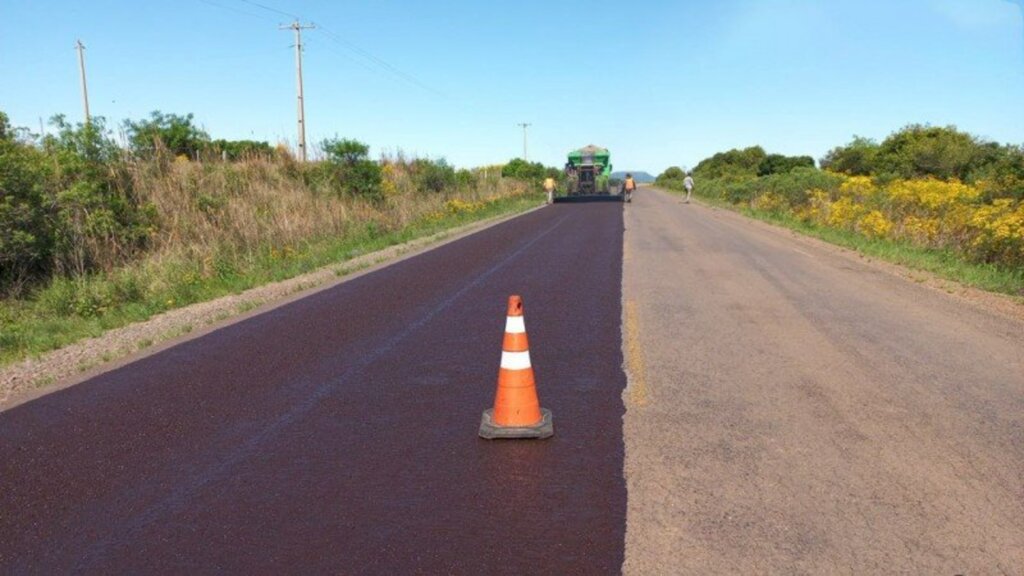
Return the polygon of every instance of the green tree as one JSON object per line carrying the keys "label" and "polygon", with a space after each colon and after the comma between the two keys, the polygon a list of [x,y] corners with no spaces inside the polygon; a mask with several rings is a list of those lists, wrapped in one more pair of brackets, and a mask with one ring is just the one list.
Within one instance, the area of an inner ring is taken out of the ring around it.
{"label": "green tree", "polygon": [[531,163],[520,158],[516,158],[511,160],[502,167],[501,177],[525,180],[538,180],[544,178],[546,170],[542,163],[537,162]]}
{"label": "green tree", "polygon": [[878,150],[876,173],[883,176],[907,178],[932,177],[943,179],[958,178],[965,181],[970,173],[984,162],[985,155],[980,143],[974,136],[960,131],[953,127],[935,127],[919,125],[909,125],[885,139]]}
{"label": "green tree", "polygon": [[193,159],[198,158],[199,153],[208,145],[210,139],[207,133],[196,126],[193,121],[193,114],[180,115],[174,114],[165,114],[159,111],[153,111],[149,119],[136,121],[125,121],[124,126],[132,150],[138,155],[147,155],[155,153],[162,147],[175,155],[185,155]]}
{"label": "green tree", "polygon": [[382,169],[379,164],[369,159],[369,146],[356,140],[333,138],[322,141],[320,146],[327,158],[322,162],[318,172],[322,180],[329,188],[342,193],[376,202],[383,201],[382,185],[383,181]]}
{"label": "green tree", "polygon": [[353,139],[344,139],[335,138],[322,140],[321,147],[328,161],[334,163],[344,165],[353,165],[357,163],[369,160],[369,146],[366,144]]}
{"label": "green tree", "polygon": [[716,154],[710,158],[701,161],[694,169],[695,176],[704,180],[708,180],[726,177],[741,178],[757,177],[762,164],[768,156],[761,146],[755,146],[744,149],[735,149]]}
{"label": "green tree", "polygon": [[984,183],[984,189],[988,199],[1005,197],[1024,200],[1024,147],[1012,145],[1000,145],[993,143],[986,143],[981,146],[981,154],[982,158],[977,167],[973,169],[968,177],[968,181],[973,184]]}
{"label": "green tree", "polygon": [[677,166],[673,166],[668,168],[662,173],[658,177],[659,180],[680,180],[685,178],[686,172],[681,168]]}
{"label": "green tree", "polygon": [[815,162],[813,158],[809,156],[794,156],[792,157],[779,154],[768,154],[758,167],[758,176],[766,176],[774,174],[786,174],[798,168],[815,168]]}
{"label": "green tree", "polygon": [[878,143],[871,139],[854,136],[853,141],[846,145],[834,148],[827,153],[825,157],[821,159],[821,167],[834,172],[857,176],[867,176],[875,173],[879,147]]}
{"label": "green tree", "polygon": [[34,276],[42,274],[48,268],[53,242],[53,231],[48,216],[48,204],[44,185],[49,164],[40,150],[18,139],[18,131],[10,126],[7,115],[0,111],[0,294],[18,292]]}
{"label": "green tree", "polygon": [[48,182],[54,230],[53,260],[56,274],[81,275],[97,268],[108,270],[139,247],[146,240],[149,221],[148,212],[140,206],[134,196],[130,179],[121,160],[122,152],[110,135],[103,118],[94,116],[88,124],[71,125],[61,116],[56,116],[50,123],[57,128],[57,135],[46,137],[43,150],[54,165]]}
{"label": "green tree", "polygon": [[682,188],[686,173],[683,169],[677,166],[673,166],[668,168],[656,178],[655,183],[659,186],[670,188]]}
{"label": "green tree", "polygon": [[144,245],[153,221],[149,211],[138,203],[122,159],[122,152],[110,137],[103,118],[94,116],[89,124],[72,125],[59,115],[50,120],[57,132],[46,137],[40,147],[18,139],[18,130],[12,130],[6,116],[0,113],[0,292],[17,294],[33,282],[58,274],[71,276],[87,274],[97,269],[109,270]]}
{"label": "green tree", "polygon": [[443,158],[436,161],[427,159],[416,159],[411,164],[413,179],[418,191],[426,193],[439,193],[456,185],[456,171]]}

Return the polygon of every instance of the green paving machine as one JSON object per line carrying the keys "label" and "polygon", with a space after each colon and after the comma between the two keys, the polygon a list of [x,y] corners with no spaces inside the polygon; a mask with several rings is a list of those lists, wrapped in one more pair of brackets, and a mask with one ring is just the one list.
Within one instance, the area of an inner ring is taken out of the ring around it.
{"label": "green paving machine", "polygon": [[568,184],[568,196],[607,195],[611,194],[610,183],[612,168],[608,149],[592,145],[589,145],[568,153],[568,161],[565,168]]}

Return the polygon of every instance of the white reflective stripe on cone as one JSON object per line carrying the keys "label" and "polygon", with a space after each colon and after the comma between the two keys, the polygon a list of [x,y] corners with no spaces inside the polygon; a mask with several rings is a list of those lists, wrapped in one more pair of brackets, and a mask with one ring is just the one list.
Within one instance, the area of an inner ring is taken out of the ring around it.
{"label": "white reflective stripe on cone", "polygon": [[520,352],[509,352],[503,351],[501,359],[501,368],[512,370],[519,370],[531,368],[530,356],[528,351]]}
{"label": "white reflective stripe on cone", "polygon": [[514,334],[525,333],[525,324],[523,316],[508,316],[507,318],[505,332]]}

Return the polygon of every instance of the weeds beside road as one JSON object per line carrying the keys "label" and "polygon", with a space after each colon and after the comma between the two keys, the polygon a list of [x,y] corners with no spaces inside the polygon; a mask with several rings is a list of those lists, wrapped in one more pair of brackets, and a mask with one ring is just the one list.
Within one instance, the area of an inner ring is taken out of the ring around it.
{"label": "weeds beside road", "polygon": [[336,140],[324,142],[324,160],[299,164],[284,148],[229,162],[220,157],[193,159],[160,149],[146,155],[120,149],[98,123],[75,128],[58,121],[59,132],[37,144],[8,125],[0,113],[0,342],[0,367],[166,311],[291,277],[372,251],[475,221],[522,210],[540,203],[539,185],[529,180],[501,177],[501,166],[459,171],[441,161],[390,156],[369,161],[367,147],[355,141]]}

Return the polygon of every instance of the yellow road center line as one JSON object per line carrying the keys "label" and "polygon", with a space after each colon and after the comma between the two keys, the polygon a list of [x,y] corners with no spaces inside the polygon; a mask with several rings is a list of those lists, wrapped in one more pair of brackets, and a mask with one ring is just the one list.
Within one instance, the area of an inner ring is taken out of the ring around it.
{"label": "yellow road center line", "polygon": [[635,302],[631,300],[626,300],[624,313],[625,335],[625,360],[629,394],[629,400],[632,405],[639,406],[645,405],[647,401],[647,392],[645,366],[639,339],[639,321]]}

